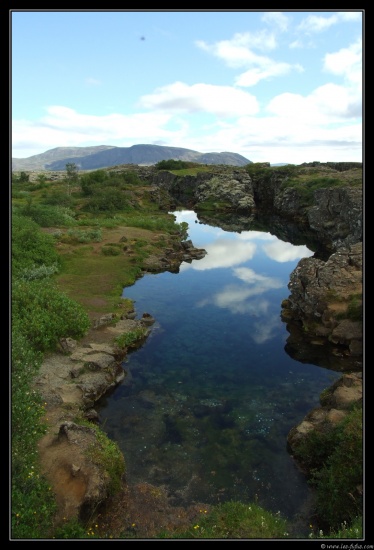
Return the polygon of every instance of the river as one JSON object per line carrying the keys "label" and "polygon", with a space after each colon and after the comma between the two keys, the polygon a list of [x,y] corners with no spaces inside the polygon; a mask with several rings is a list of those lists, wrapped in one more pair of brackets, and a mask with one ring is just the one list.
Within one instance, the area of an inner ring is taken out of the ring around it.
{"label": "river", "polygon": [[187,221],[189,237],[197,248],[205,248],[208,254],[202,259],[182,264],[179,273],[146,274],[131,287],[124,288],[123,296],[134,300],[138,319],[147,311],[156,319],[150,335],[142,348],[129,354],[123,366],[127,374],[124,381],[99,404],[98,410],[102,427],[110,437],[118,443],[125,457],[128,477],[134,483],[141,481],[166,488],[175,505],[187,505],[194,502],[216,503],[231,500],[254,502],[291,520],[295,520],[310,499],[310,488],[287,449],[287,433],[313,408],[319,405],[319,394],[340,376],[338,372],[293,360],[284,350],[288,334],[280,315],[282,300],[290,295],[287,286],[290,274],[301,258],[313,255],[306,245],[295,245],[280,240],[270,233],[259,231],[231,232],[198,222],[195,212],[184,210],[175,213],[178,222]]}

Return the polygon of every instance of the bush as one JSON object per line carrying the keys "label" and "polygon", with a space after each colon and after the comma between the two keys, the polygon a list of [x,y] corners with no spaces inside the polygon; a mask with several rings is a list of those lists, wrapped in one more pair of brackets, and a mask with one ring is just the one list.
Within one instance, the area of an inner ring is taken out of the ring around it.
{"label": "bush", "polygon": [[103,170],[98,170],[82,175],[80,179],[80,183],[82,191],[85,196],[91,196],[94,192],[94,188],[108,179],[108,173]]}
{"label": "bush", "polygon": [[30,204],[20,209],[21,214],[30,218],[42,227],[67,226],[75,225],[75,215],[74,211],[67,207],[48,205],[42,205],[33,206]]}
{"label": "bush", "polygon": [[91,325],[87,314],[79,304],[73,301],[62,293],[50,282],[38,280],[30,281],[16,280],[13,285],[12,294],[12,322],[14,327],[29,340],[33,348],[44,352],[55,349],[61,337],[81,338]]}
{"label": "bush", "polygon": [[114,245],[106,245],[102,247],[101,251],[103,255],[108,256],[117,256],[121,254],[121,250],[118,246]]}
{"label": "bush", "polygon": [[95,189],[92,193],[91,197],[84,208],[86,210],[93,212],[103,212],[108,211],[112,212],[129,209],[129,205],[126,196],[123,191],[120,190],[115,187],[105,187],[104,189],[102,188]]}
{"label": "bush", "polygon": [[61,206],[66,207],[68,208],[73,206],[74,202],[74,200],[72,196],[67,194],[66,192],[60,191],[55,191],[47,194],[46,195],[44,199],[44,203],[47,205]]}
{"label": "bush", "polygon": [[68,229],[67,235],[69,242],[85,243],[94,242],[101,242],[102,238],[102,232],[100,228],[95,229],[84,230],[74,229]]}
{"label": "bush", "polygon": [[29,218],[15,214],[12,219],[12,248],[11,252],[12,270],[12,274],[15,278],[19,274],[28,270],[43,269],[58,267],[60,264],[60,258],[55,249],[54,244],[54,238],[50,235],[42,233],[38,224]]}
{"label": "bush", "polygon": [[158,170],[176,170],[185,169],[189,167],[190,165],[189,163],[181,160],[177,160],[172,159],[168,160],[163,160],[159,162],[154,167]]}

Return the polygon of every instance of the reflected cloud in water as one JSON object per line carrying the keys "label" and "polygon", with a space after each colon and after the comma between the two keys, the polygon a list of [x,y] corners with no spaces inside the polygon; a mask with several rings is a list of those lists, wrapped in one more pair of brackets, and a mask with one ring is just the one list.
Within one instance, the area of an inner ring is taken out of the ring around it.
{"label": "reflected cloud in water", "polygon": [[238,240],[258,240],[262,241],[266,240],[266,241],[275,239],[275,237],[269,233],[267,233],[256,231],[244,231],[237,235]]}
{"label": "reflected cloud in water", "polygon": [[207,251],[207,255],[201,259],[190,263],[184,262],[180,267],[180,271],[191,269],[198,271],[212,270],[218,268],[230,268],[232,277],[239,279],[240,283],[226,284],[221,290],[205,297],[196,304],[200,308],[210,305],[227,310],[234,314],[247,314],[254,318],[249,328],[249,336],[258,344],[262,344],[277,335],[281,326],[279,314],[274,314],[274,310],[270,312],[272,300],[261,297],[264,293],[283,288],[286,283],[279,278],[264,275],[245,265],[249,261],[253,260],[255,255],[264,256],[277,263],[295,262],[299,259],[314,255],[305,245],[297,246],[280,240],[269,232],[253,231],[244,231],[240,233],[231,233],[227,238],[227,233],[219,228],[196,223],[196,214],[192,211],[185,211],[177,214],[176,219],[179,223],[185,220],[189,225],[189,238],[201,240],[202,233],[206,244],[198,244]]}
{"label": "reflected cloud in water", "polygon": [[190,263],[192,264],[182,265],[180,269],[184,269],[192,268],[199,271],[224,267],[226,268],[241,264],[252,259],[256,251],[257,245],[254,243],[242,242],[230,239],[225,239],[221,238],[203,247],[207,252],[206,256],[200,260]]}
{"label": "reflected cloud in water", "polygon": [[204,299],[199,301],[197,304],[198,307],[202,307],[209,304],[212,304],[218,307],[227,309],[233,313],[249,313],[255,316],[262,316],[268,311],[269,302],[265,300],[247,301],[250,298],[264,292],[264,289],[252,288],[248,288],[244,286],[236,285],[227,285],[223,290]]}
{"label": "reflected cloud in water", "polygon": [[269,258],[275,261],[282,263],[292,261],[306,257],[312,256],[313,252],[308,249],[305,245],[301,245],[297,246],[276,239],[272,243],[264,245],[263,248],[264,251]]}
{"label": "reflected cloud in water", "polygon": [[249,284],[256,284],[256,294],[264,292],[267,290],[280,288],[284,285],[279,279],[266,276],[256,273],[253,269],[244,267],[233,268],[233,274],[241,280]]}
{"label": "reflected cloud in water", "polygon": [[250,335],[253,340],[258,344],[262,344],[275,336],[277,331],[279,331],[279,316],[274,315],[272,316],[267,316],[266,323],[260,322],[255,322],[253,326],[254,330]]}

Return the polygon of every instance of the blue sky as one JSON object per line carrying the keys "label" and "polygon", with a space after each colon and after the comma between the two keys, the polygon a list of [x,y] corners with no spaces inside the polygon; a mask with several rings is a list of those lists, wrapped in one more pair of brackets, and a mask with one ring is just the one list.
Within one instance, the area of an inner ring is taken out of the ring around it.
{"label": "blue sky", "polygon": [[254,162],[289,163],[297,164],[314,161],[362,161],[362,79],[362,51],[364,10],[341,11],[216,11],[180,10],[136,11],[10,10],[11,45],[12,157],[25,158],[58,147],[109,145],[127,147],[138,144],[153,144],[187,148],[202,152],[235,152]]}

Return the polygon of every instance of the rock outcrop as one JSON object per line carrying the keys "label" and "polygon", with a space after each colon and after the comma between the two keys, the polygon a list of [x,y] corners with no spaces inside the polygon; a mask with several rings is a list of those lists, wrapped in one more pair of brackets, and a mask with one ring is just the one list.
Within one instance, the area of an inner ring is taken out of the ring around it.
{"label": "rock outcrop", "polygon": [[88,516],[97,510],[98,505],[108,498],[111,481],[110,477],[101,464],[91,458],[91,451],[99,446],[95,429],[84,425],[76,419],[85,419],[94,423],[99,419],[93,405],[126,377],[122,363],[129,349],[115,344],[116,338],[126,333],[141,329],[145,338],[138,341],[139,346],[149,335],[149,327],[155,320],[148,314],[143,314],[142,318],[137,320],[128,318],[120,319],[107,315],[100,318],[87,336],[79,343],[72,339],[62,339],[60,343],[61,353],[54,353],[46,356],[33,383],[35,389],[43,399],[46,413],[45,421],[49,429],[39,443],[39,453],[43,472],[50,483],[56,496],[58,507],[57,521],[63,521],[76,516]]}
{"label": "rock outcrop", "polygon": [[289,287],[291,294],[289,298],[282,303],[282,318],[285,322],[296,321],[300,323],[309,338],[325,338],[330,342],[346,349],[352,355],[360,359],[363,353],[362,293],[363,289],[362,243],[358,242],[350,247],[341,247],[325,262],[312,257],[302,259],[290,277]]}
{"label": "rock outcrop", "polygon": [[[320,406],[315,408],[307,414],[303,420],[296,426],[290,430],[287,439],[287,443],[291,454],[299,458],[299,449],[311,433],[315,432],[326,433],[332,428],[340,423],[347,415],[352,406],[359,405],[362,401],[363,397],[362,380],[362,372],[345,374],[340,378],[327,390],[320,397]],[[309,474],[308,468],[305,473]],[[303,459],[300,464],[303,466]],[[308,456],[308,460],[313,458]]]}

